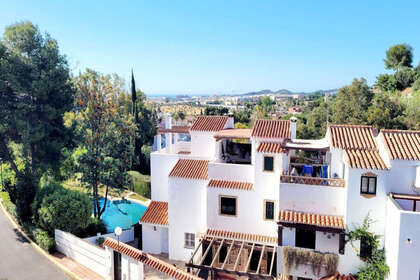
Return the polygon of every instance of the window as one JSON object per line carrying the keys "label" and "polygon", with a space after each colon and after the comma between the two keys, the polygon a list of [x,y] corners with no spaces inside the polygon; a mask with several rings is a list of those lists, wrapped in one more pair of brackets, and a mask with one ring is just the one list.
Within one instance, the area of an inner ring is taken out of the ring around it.
{"label": "window", "polygon": [[235,197],[220,196],[220,205],[219,214],[223,215],[236,216],[237,212],[236,208],[237,208],[236,202],[237,204],[237,198]]}
{"label": "window", "polygon": [[313,230],[308,230],[296,228],[295,239],[295,243],[296,247],[312,249],[315,249],[315,244],[316,232]]}
{"label": "window", "polygon": [[366,237],[362,236],[360,242],[360,257],[362,258],[366,258],[371,257],[372,253],[372,247],[368,243]]}
{"label": "window", "polygon": [[275,202],[273,201],[265,200],[264,203],[264,219],[269,220],[274,220],[274,214]]}
{"label": "window", "polygon": [[185,238],[184,247],[187,248],[191,249],[195,248],[195,234],[191,233],[185,233]]}
{"label": "window", "polygon": [[274,158],[271,156],[264,156],[264,165],[263,170],[266,171],[273,171],[274,169]]}
{"label": "window", "polygon": [[377,179],[376,176],[370,176],[362,175],[361,180],[361,186],[360,193],[363,194],[376,194],[376,183]]}
{"label": "window", "polygon": [[225,260],[227,255],[227,250],[228,250],[227,246],[222,246],[220,251],[219,254],[219,263],[224,263]]}

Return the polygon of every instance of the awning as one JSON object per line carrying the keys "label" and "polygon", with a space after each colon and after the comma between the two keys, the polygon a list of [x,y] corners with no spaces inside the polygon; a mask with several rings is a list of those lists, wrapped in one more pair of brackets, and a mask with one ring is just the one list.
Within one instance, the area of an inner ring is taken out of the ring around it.
{"label": "awning", "polygon": [[281,210],[279,214],[278,224],[282,225],[286,227],[304,228],[316,230],[318,231],[333,232],[339,233],[344,232],[346,227],[342,216],[337,216],[316,214],[312,213],[301,212],[290,210]]}
{"label": "awning", "polygon": [[[186,266],[200,270],[212,270],[218,272],[224,272],[244,276],[271,279],[276,275],[276,271],[272,270],[274,269],[277,256],[277,241],[275,237],[271,237],[252,234],[238,233],[221,230],[215,230],[209,229],[203,237],[200,242]],[[251,258],[254,262],[253,269],[251,269]],[[220,255],[223,248],[223,256]]]}
{"label": "awning", "polygon": [[328,142],[326,138],[322,138],[324,139],[296,139],[286,142],[285,148],[291,149],[308,150],[329,150],[329,146]]}
{"label": "awning", "polygon": [[231,129],[226,129],[218,131],[214,136],[216,139],[218,141],[222,139],[249,139],[251,136],[251,129],[239,129],[233,128]]}
{"label": "awning", "polygon": [[189,126],[172,126],[172,128],[171,129],[163,128],[159,128],[157,131],[158,134],[171,133],[188,134],[189,134],[190,128]]}

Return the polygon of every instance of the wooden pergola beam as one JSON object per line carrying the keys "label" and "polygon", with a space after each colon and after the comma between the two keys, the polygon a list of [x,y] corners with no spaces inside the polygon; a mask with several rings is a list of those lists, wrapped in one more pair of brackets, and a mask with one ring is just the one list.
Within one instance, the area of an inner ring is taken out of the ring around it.
{"label": "wooden pergola beam", "polygon": [[274,262],[274,258],[276,253],[277,248],[275,245],[273,248],[271,263],[269,273],[269,275],[272,275],[272,271]]}
{"label": "wooden pergola beam", "polygon": [[223,245],[223,243],[225,239],[222,239],[221,243],[218,248],[214,257],[213,258],[212,262],[210,266],[210,267],[214,267],[213,266],[216,260],[220,253],[221,249]]}
{"label": "wooden pergola beam", "polygon": [[256,272],[258,275],[260,268],[263,257],[265,246],[266,245],[264,245],[261,251],[259,260]]}
{"label": "wooden pergola beam", "polygon": [[236,271],[238,263],[239,263],[239,261],[243,247],[244,247],[245,241],[243,241],[241,245],[240,249],[238,253],[238,255],[235,262],[233,270]]}
{"label": "wooden pergola beam", "polygon": [[194,258],[200,247],[203,243],[205,239],[206,238],[202,238],[196,249],[194,251],[189,261],[189,263],[192,263]]}
{"label": "wooden pergola beam", "polygon": [[212,238],[210,243],[209,244],[207,249],[206,250],[199,263],[199,265],[203,265],[202,264],[206,257],[209,251],[212,247],[212,245],[215,239],[213,238]]}
{"label": "wooden pergola beam", "polygon": [[248,268],[250,263],[253,251],[254,251],[255,243],[253,243],[249,256],[248,261],[247,259],[247,263],[245,267],[244,272],[246,273],[248,272]]}
{"label": "wooden pergola beam", "polygon": [[224,261],[222,266],[221,269],[225,269],[224,268],[227,262],[231,251],[235,242],[233,241],[230,246]]}

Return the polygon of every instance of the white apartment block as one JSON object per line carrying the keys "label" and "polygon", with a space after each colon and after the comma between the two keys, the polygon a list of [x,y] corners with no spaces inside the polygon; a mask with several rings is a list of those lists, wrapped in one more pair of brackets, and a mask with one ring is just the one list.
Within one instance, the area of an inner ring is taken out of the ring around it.
{"label": "white apartment block", "polygon": [[[374,233],[380,235],[381,245],[385,246],[387,262],[390,267],[389,279],[420,279],[420,203],[416,203],[420,198],[420,131],[381,130],[378,134],[371,126],[349,125],[329,125],[325,138],[318,140],[296,139],[296,120],[258,120],[252,129],[235,129],[233,119],[226,116],[199,116],[191,127],[172,126],[168,117],[165,129],[160,129],[156,138],[157,149],[151,155],[152,202],[140,220],[143,233],[143,251],[154,254],[166,253],[170,259],[184,261],[191,271],[203,278],[226,279],[353,279],[351,275],[357,272],[369,250],[362,241],[345,244],[345,232],[361,225],[367,214],[374,222],[371,228]],[[318,267],[307,261],[285,268],[283,257],[290,248],[299,255],[309,251],[318,253]],[[333,273],[326,257],[339,261]],[[190,141],[180,141],[186,134],[190,135]]]}

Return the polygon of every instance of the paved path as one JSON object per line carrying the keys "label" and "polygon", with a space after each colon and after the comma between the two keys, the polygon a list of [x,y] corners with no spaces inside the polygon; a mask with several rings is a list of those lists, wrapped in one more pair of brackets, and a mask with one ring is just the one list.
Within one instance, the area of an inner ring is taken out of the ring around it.
{"label": "paved path", "polygon": [[3,280],[45,280],[69,280],[70,278],[59,268],[33,247],[24,236],[21,235],[18,230],[14,228],[9,219],[5,215],[2,209],[0,209],[0,279]]}

